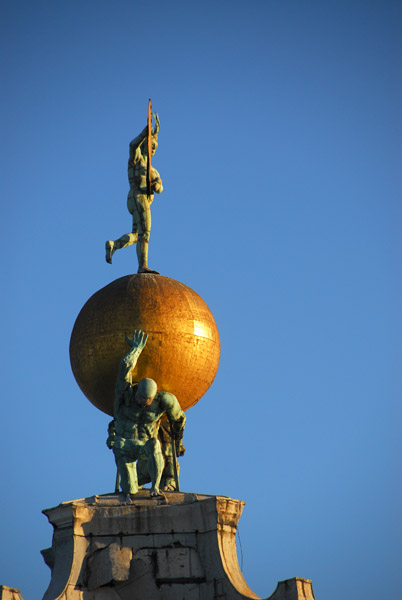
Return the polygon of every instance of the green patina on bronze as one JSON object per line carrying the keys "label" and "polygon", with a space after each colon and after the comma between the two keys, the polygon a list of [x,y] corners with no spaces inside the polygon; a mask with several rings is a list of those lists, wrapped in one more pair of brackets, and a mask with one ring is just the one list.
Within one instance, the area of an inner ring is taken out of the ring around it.
{"label": "green patina on bronze", "polygon": [[[127,200],[127,207],[132,217],[132,232],[123,235],[115,240],[107,240],[106,245],[106,261],[111,264],[113,255],[116,250],[137,244],[138,273],[159,273],[148,267],[148,250],[151,227],[151,207],[154,197],[154,193],[160,194],[163,190],[162,181],[157,170],[151,166],[148,150],[150,125],[147,125],[139,135],[131,141],[129,147],[128,176],[130,187]],[[154,155],[158,145],[158,135],[160,127],[160,121],[158,115],[152,113],[155,120],[155,126],[152,130],[152,155]]]}
{"label": "green patina on bronze", "polygon": [[[148,339],[148,335],[142,331],[135,331],[132,339],[126,338],[132,349],[120,361],[115,390],[114,420],[109,424],[107,446],[113,450],[120,478],[121,490],[126,494],[136,494],[139,488],[146,483],[151,482],[151,495],[160,495],[160,489],[171,490],[178,487],[175,477],[175,460],[170,444],[170,434],[174,438],[176,451],[179,456],[185,452],[181,443],[186,419],[177,399],[173,394],[166,392],[157,392],[157,385],[152,379],[144,378],[137,384],[133,384],[131,374]],[[167,424],[161,421],[164,415],[168,420]]]}

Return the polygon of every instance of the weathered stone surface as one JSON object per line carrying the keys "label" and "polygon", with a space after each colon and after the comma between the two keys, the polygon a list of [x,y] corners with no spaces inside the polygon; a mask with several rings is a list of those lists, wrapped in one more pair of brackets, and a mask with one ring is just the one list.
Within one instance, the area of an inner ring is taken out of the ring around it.
{"label": "weathered stone surface", "polygon": [[91,552],[105,548],[111,544],[120,544],[120,538],[117,536],[102,536],[104,537],[94,538],[92,540],[88,551]]}
{"label": "weathered stone surface", "polygon": [[131,558],[132,560],[132,550],[129,548],[121,547],[114,542],[105,548],[95,551],[93,555],[89,556],[87,560],[88,581],[87,588],[91,591],[98,587],[117,582],[127,581],[129,577]]}
{"label": "weathered stone surface", "polygon": [[311,580],[296,577],[288,580],[280,581],[273,595],[266,600],[315,600]]}
{"label": "weathered stone surface", "polygon": [[[235,539],[236,528],[245,502],[223,497],[171,492],[162,497],[150,497],[148,489],[137,494],[132,504],[126,504],[118,494],[98,496],[63,503],[57,507],[43,511],[54,526],[53,545],[45,554],[54,558],[51,582],[43,600],[242,600],[258,598],[247,585],[238,566]],[[295,578],[280,583],[268,600],[315,600],[310,580]],[[5,600],[17,600],[11,597]]]}
{"label": "weathered stone surface", "polygon": [[193,580],[201,581],[205,579],[204,571],[198,553],[193,548],[179,547],[177,548],[170,548],[160,549],[156,551],[157,564],[156,579],[160,582],[180,581],[184,583]]}
{"label": "weathered stone surface", "polygon": [[55,558],[55,556],[53,548],[42,549],[41,552],[42,556],[47,566],[52,570],[54,566]]}
{"label": "weathered stone surface", "polygon": [[105,586],[96,590],[92,592],[85,593],[85,595],[80,596],[86,600],[121,600],[120,596],[117,593],[114,588],[109,586]]}
{"label": "weathered stone surface", "polygon": [[0,600],[22,600],[22,597],[19,589],[9,587],[4,585],[0,585]]}
{"label": "weathered stone surface", "polygon": [[161,594],[160,596],[161,600],[201,600],[200,591],[200,586],[196,584],[173,584],[169,585],[163,585],[161,588]]}
{"label": "weathered stone surface", "polygon": [[115,588],[118,594],[119,600],[160,600],[160,591],[155,582],[152,550],[142,550],[137,553],[132,562],[129,581],[121,584],[117,584]]}

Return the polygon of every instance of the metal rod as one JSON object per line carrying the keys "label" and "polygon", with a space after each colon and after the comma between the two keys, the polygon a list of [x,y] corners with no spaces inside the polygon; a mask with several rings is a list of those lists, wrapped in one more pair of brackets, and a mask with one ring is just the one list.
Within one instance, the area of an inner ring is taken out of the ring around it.
{"label": "metal rod", "polygon": [[151,194],[151,168],[152,146],[152,114],[151,99],[149,99],[148,110],[148,119],[147,117],[148,129],[147,141],[148,149],[147,172],[147,193],[149,197]]}
{"label": "metal rod", "polygon": [[173,435],[173,428],[171,423],[170,426],[170,433],[172,449],[173,459],[174,474],[176,486],[176,491],[180,493],[180,488],[178,474],[177,465],[177,461],[176,446],[175,441]]}

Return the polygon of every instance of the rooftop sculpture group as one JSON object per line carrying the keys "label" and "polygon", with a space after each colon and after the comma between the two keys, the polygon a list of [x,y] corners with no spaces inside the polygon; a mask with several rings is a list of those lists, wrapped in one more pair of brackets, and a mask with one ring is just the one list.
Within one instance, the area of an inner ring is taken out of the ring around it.
{"label": "rooftop sculpture group", "polygon": [[[70,342],[70,355],[73,372],[83,392],[95,406],[113,417],[113,421],[109,424],[107,444],[113,451],[117,468],[115,492],[122,491],[127,501],[147,483],[151,483],[150,496],[157,496],[167,491],[180,491],[178,458],[184,454],[182,440],[185,422],[184,412],[200,399],[212,383],[219,364],[220,347],[219,336],[215,321],[207,305],[192,289],[180,282],[160,274],[148,267],[148,249],[151,225],[151,206],[155,194],[163,191],[160,175],[150,162],[157,148],[160,123],[158,113],[153,114],[149,100],[147,125],[138,136],[130,142],[128,169],[129,189],[127,205],[132,218],[132,231],[115,240],[106,241],[106,262],[111,263],[116,250],[136,244],[138,263],[137,274],[121,277],[95,293],[85,304],[76,320]],[[126,353],[125,339],[131,348]]]}
{"label": "rooftop sculpture group", "polygon": [[[168,392],[158,392],[156,382],[149,378],[143,378],[137,383],[132,382],[132,372],[147,341],[148,334],[140,330],[134,332],[132,339],[126,338],[132,349],[121,359],[115,390],[114,420],[109,424],[107,446],[113,450],[118,471],[116,487],[118,492],[119,486],[129,502],[131,494],[136,494],[145,483],[151,483],[150,496],[160,495],[160,486],[164,491],[179,490],[177,455],[184,455],[184,448],[181,443],[185,421],[185,416],[176,397]],[[138,274],[160,274],[148,267],[148,249],[151,226],[151,206],[155,193],[161,193],[163,189],[161,178],[157,170],[151,166],[151,158],[157,149],[160,124],[159,116],[151,112],[151,101],[148,103],[148,124],[139,135],[131,141],[129,147],[128,176],[130,187],[127,200],[127,206],[132,218],[132,232],[125,234],[116,240],[107,240],[106,245],[106,261],[111,264],[115,250],[137,244]],[[160,425],[163,416],[167,417],[170,428]],[[156,126],[152,129],[152,116]],[[171,437],[171,445],[165,442]]]}

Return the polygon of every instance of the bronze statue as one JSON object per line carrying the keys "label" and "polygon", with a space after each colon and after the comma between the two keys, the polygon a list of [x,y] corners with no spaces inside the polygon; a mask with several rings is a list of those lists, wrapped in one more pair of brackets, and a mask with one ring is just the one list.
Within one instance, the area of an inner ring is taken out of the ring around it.
{"label": "bronze statue", "polygon": [[154,155],[158,145],[158,134],[160,127],[158,114],[154,115],[155,126],[152,130],[151,108],[149,103],[149,113],[148,124],[138,136],[131,141],[129,147],[128,176],[130,187],[127,202],[128,210],[132,216],[132,232],[125,234],[116,240],[107,240],[106,245],[106,261],[111,264],[113,255],[116,250],[137,244],[138,273],[159,273],[148,267],[148,249],[151,227],[151,207],[154,197],[154,193],[160,194],[163,190],[162,182],[158,171],[152,166],[150,157]]}
{"label": "bronze statue", "polygon": [[[131,374],[148,339],[148,334],[135,330],[132,339],[126,338],[131,347],[130,351],[124,356],[120,362],[115,391],[114,418],[109,427],[108,447],[113,449],[120,478],[121,488],[129,500],[129,494],[136,494],[140,486],[151,481],[151,496],[160,495],[161,480],[163,475],[163,487],[167,490],[171,490],[173,486],[170,460],[167,461],[167,468],[164,475],[165,464],[161,443],[158,438],[162,417],[166,416],[170,424],[170,432],[175,442],[175,447],[179,455],[185,451],[181,444],[186,418],[175,395],[167,392],[158,392],[156,381],[145,377],[137,384],[132,383]],[[141,465],[137,472],[137,465],[141,460]],[[160,437],[166,436],[162,432]],[[165,455],[171,454],[165,451]]]}

